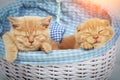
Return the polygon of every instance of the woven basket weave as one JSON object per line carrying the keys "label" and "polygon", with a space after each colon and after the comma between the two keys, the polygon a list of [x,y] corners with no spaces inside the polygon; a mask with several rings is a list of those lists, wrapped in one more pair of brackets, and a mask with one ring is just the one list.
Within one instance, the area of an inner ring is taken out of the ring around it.
{"label": "woven basket weave", "polygon": [[4,78],[4,80],[35,80],[107,80],[110,76],[113,70],[115,59],[115,46],[113,47],[107,52],[101,56],[82,62],[80,62],[69,64],[52,65],[36,65],[38,66],[32,65],[20,65],[8,63],[8,62],[4,60],[0,60],[0,68],[1,66],[0,71],[1,73]]}
{"label": "woven basket weave", "polygon": [[[5,80],[105,80],[109,78],[112,72],[114,66],[115,60],[115,43],[119,35],[120,31],[119,20],[114,16],[105,10],[87,1],[83,0],[62,0],[61,9],[61,17],[60,22],[62,26],[66,28],[66,32],[64,36],[70,35],[75,33],[76,25],[83,22],[85,20],[89,18],[96,17],[109,20],[111,24],[115,30],[115,34],[112,40],[102,48],[89,51],[84,51],[80,49],[76,50],[64,50],[54,51],[48,55],[46,54],[41,54],[44,53],[40,51],[26,52],[19,52],[18,55],[18,59],[17,57],[16,63],[10,63],[5,60],[4,59],[4,46],[1,46],[2,45],[2,41],[0,41],[0,45],[1,47],[0,50],[0,74],[3,78]],[[5,32],[9,30],[10,28],[7,18],[9,16],[17,16],[30,15],[47,16],[48,14],[53,16],[53,20],[56,20],[57,16],[56,17],[57,14],[56,9],[57,9],[55,0],[17,0],[17,1],[5,8],[0,11],[1,15],[0,16],[0,32],[1,30],[0,36],[2,36]],[[41,7],[45,2],[45,5],[49,3],[50,4],[55,5],[53,6],[49,6],[48,4],[46,8],[46,6]],[[40,10],[41,14],[37,13],[39,8],[40,9],[44,11],[42,13]],[[20,8],[18,7],[22,5],[22,7]],[[35,11],[31,11],[32,8]],[[34,6],[37,5],[37,8]],[[21,9],[21,13],[19,10]]]}

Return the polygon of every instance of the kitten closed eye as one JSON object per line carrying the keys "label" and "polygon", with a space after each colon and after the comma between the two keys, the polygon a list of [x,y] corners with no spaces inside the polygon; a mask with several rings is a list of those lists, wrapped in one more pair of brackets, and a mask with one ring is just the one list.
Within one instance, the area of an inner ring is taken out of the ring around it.
{"label": "kitten closed eye", "polygon": [[103,32],[105,30],[101,30],[97,33],[99,34]]}

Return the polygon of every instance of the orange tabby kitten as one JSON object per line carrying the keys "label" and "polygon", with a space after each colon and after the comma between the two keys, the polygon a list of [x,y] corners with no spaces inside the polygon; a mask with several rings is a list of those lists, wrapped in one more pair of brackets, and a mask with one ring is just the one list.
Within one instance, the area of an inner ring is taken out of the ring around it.
{"label": "orange tabby kitten", "polygon": [[59,45],[60,49],[72,49],[81,48],[85,49],[89,50],[87,49],[97,48],[102,46],[112,38],[113,34],[114,33],[112,28],[110,26],[109,21],[96,18],[91,18],[93,19],[89,19],[77,27],[77,33],[73,35],[68,36],[62,39],[61,43]]}
{"label": "orange tabby kitten", "polygon": [[114,33],[112,27],[110,27],[110,24],[108,20],[104,20],[96,18],[91,18],[93,19],[89,19],[82,24],[77,27],[77,33],[75,35],[76,44],[75,42],[75,48],[81,48],[86,49],[97,48],[102,46],[111,39]]}
{"label": "orange tabby kitten", "polygon": [[22,17],[16,17],[18,18],[9,17],[9,21],[10,21],[12,26],[9,32],[8,32],[3,35],[3,39],[5,46],[6,52],[6,56],[5,54],[6,60],[7,60],[11,62],[12,62],[16,59],[18,50],[25,51],[34,50],[38,50],[40,49],[47,53],[49,53],[52,49],[51,42],[54,43],[56,43],[51,40],[50,39],[49,30],[49,26],[52,18],[51,16],[43,18],[36,16],[26,16]]}

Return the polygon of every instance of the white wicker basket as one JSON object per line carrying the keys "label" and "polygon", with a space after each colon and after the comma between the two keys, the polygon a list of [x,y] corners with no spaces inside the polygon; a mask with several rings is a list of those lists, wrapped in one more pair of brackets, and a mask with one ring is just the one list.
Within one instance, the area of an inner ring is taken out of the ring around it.
{"label": "white wicker basket", "polygon": [[9,63],[4,60],[0,60],[0,72],[3,72],[1,73],[4,77],[4,80],[35,80],[107,80],[111,75],[111,73],[113,69],[115,61],[115,46],[113,47],[106,53],[101,56],[94,58],[93,59],[81,62],[69,64],[52,65],[42,65],[38,66],[32,65],[21,65],[13,64]]}
{"label": "white wicker basket", "polygon": [[[65,25],[66,30],[68,30],[65,35],[70,35],[68,34],[75,33],[71,31],[73,30],[74,31],[74,27],[72,24],[69,29],[68,23],[75,24],[73,25],[78,24],[75,20],[76,20],[76,15],[79,15],[81,22],[87,19],[88,18],[94,17],[103,18],[110,20],[114,26],[116,30],[115,31],[115,35],[110,44],[106,46],[108,47],[104,47],[102,48],[106,48],[101,50],[102,54],[98,57],[94,56],[96,54],[101,51],[98,51],[96,49],[93,54],[90,55],[95,57],[94,58],[86,59],[85,59],[81,61],[76,61],[77,59],[75,60],[76,56],[79,59],[79,52],[75,54],[75,52],[80,51],[78,50],[74,50],[56,51],[57,57],[57,58],[55,57],[54,56],[55,60],[58,58],[58,63],[59,63],[59,59],[60,60],[64,61],[65,60],[60,58],[64,58],[64,56],[61,57],[61,55],[63,55],[62,52],[66,53],[67,62],[70,62],[68,63],[53,64],[53,62],[50,64],[49,65],[46,59],[49,57],[47,56],[45,56],[44,60],[46,60],[46,64],[39,64],[41,56],[38,56],[39,54],[35,56],[34,55],[33,53],[40,53],[40,51],[38,52],[29,52],[31,53],[30,57],[25,53],[27,52],[19,53],[20,54],[25,54],[25,56],[19,57],[21,58],[17,60],[20,61],[27,58],[33,61],[33,64],[36,60],[36,65],[29,64],[29,62],[25,61],[28,64],[22,64],[10,63],[3,59],[4,55],[4,47],[2,41],[0,41],[1,45],[0,43],[0,76],[1,74],[0,80],[1,80],[1,77],[3,77],[3,80],[106,80],[110,77],[114,66],[115,60],[115,51],[116,47],[111,45],[114,45],[120,33],[119,25],[118,25],[120,20],[117,20],[117,18],[114,19],[112,15],[111,16],[103,9],[102,9],[99,7],[92,5],[86,0],[62,0],[63,3],[62,6],[64,9],[62,7],[62,12],[61,10],[63,16],[60,20],[61,23]],[[48,4],[47,1],[47,0],[18,0],[16,1],[21,1],[21,3],[19,2],[15,3],[14,5],[12,4],[1,10],[0,11],[0,29],[2,32],[0,35],[0,37],[7,31],[11,28],[10,27],[6,19],[10,15],[14,16],[21,15],[22,15],[22,13],[18,11],[24,8],[23,7],[28,10],[28,12],[25,14],[29,14],[29,12],[34,13],[38,13],[38,11],[36,11],[36,9],[33,11],[29,11],[30,10],[29,8],[34,9],[32,8],[36,8],[36,3],[39,10],[40,8],[41,10],[41,4],[42,6],[43,2],[47,2],[44,4]],[[54,18],[56,18],[56,7],[54,6],[55,9],[51,10],[53,5],[50,7],[46,7],[46,6],[42,9],[45,9],[49,14],[53,14]],[[73,62],[70,61],[71,59],[68,54],[73,55],[72,60]],[[53,1],[55,4],[55,0],[48,0],[51,4],[54,4],[50,1]],[[49,60],[53,59],[54,62],[54,58],[50,56],[50,59],[47,59]],[[72,6],[79,9],[76,10],[74,10],[75,9]],[[60,57],[59,57],[57,53],[58,51],[60,55]],[[84,56],[84,53],[89,51],[84,51],[86,52],[82,53]],[[22,4],[22,8],[18,8],[21,6]],[[78,6],[79,4],[82,7]],[[72,14],[76,14],[73,16],[72,15]],[[112,47],[110,50],[109,47]],[[73,4],[74,1],[75,4]],[[77,6],[76,2],[78,4]],[[23,11],[22,11],[23,13],[25,12]],[[71,18],[68,17],[72,16],[71,17]],[[71,27],[72,25],[73,27],[73,28]],[[73,10],[75,11],[74,13]],[[67,20],[70,19],[72,20]],[[74,57],[75,55],[75,58],[73,58]],[[91,56],[86,56],[89,57]],[[84,5],[83,3],[84,1]]]}

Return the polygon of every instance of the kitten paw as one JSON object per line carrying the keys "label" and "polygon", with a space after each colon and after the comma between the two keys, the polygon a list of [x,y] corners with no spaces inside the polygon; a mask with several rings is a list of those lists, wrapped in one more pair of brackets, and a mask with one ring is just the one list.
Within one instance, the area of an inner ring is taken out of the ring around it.
{"label": "kitten paw", "polygon": [[85,42],[81,44],[81,48],[82,48],[86,50],[88,50],[94,48],[92,45],[86,42]]}
{"label": "kitten paw", "polygon": [[7,61],[11,63],[15,61],[17,59],[15,58],[6,58]]}
{"label": "kitten paw", "polygon": [[6,59],[8,62],[12,62],[11,63],[15,61],[17,57],[17,55],[8,55],[7,57],[6,55]]}
{"label": "kitten paw", "polygon": [[50,52],[52,49],[51,45],[47,43],[43,43],[42,48],[43,51],[47,53],[51,53]]}
{"label": "kitten paw", "polygon": [[16,60],[17,56],[17,53],[18,51],[15,47],[14,49],[10,49],[6,50],[5,59],[9,62],[14,62]]}

